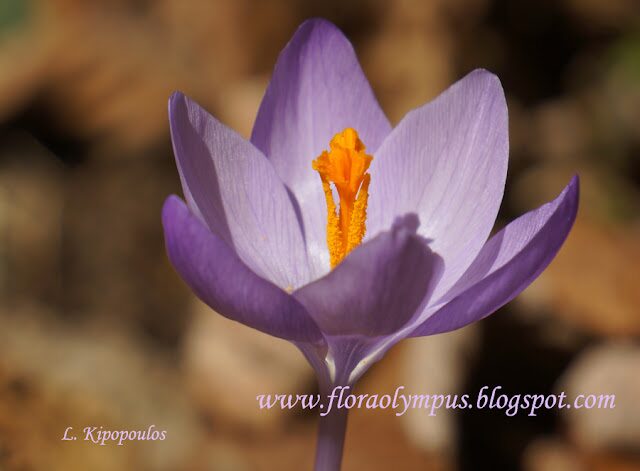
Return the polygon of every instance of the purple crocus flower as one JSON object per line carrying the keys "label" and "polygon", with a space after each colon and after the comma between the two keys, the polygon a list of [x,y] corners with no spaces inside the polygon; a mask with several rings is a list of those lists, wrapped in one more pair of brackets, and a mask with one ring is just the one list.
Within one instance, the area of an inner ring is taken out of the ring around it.
{"label": "purple crocus flower", "polygon": [[[281,54],[259,110],[250,141],[244,139],[179,92],[169,100],[171,134],[186,203],[174,195],[166,200],[162,215],[168,255],[175,269],[201,300],[225,317],[296,344],[314,368],[323,393],[338,385],[351,385],[398,340],[454,330],[484,318],[514,298],[544,270],[562,245],[574,221],[578,204],[578,177],[574,177],[556,199],[516,219],[489,239],[504,192],[508,155],[507,107],[499,79],[485,70],[475,70],[429,103],[408,113],[393,130],[381,109],[360,67],[351,44],[335,26],[321,19],[303,23]],[[321,419],[315,469],[328,470],[340,468],[346,423],[346,410],[336,410]]]}

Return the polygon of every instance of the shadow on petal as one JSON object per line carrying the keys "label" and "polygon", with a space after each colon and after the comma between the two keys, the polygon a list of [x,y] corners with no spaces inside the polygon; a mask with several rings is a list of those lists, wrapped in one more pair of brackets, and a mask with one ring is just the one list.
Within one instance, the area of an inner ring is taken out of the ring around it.
{"label": "shadow on petal", "polygon": [[357,335],[367,337],[376,337],[394,333],[408,322],[431,293],[442,271],[442,259],[430,250],[425,240],[415,233],[418,223],[417,215],[409,215],[397,219],[390,231],[384,232],[351,252],[337,267],[324,277],[297,290],[294,295],[305,307],[326,335],[335,336]]}

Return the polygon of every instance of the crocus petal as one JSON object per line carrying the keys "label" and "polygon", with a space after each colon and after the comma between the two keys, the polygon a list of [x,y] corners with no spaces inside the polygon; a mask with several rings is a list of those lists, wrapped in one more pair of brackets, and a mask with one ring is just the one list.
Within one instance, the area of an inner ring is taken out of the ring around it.
{"label": "crocus petal", "polygon": [[555,200],[518,218],[490,239],[480,252],[477,258],[459,281],[439,304],[445,304],[413,331],[410,336],[432,335],[457,329],[487,316],[511,300],[531,283],[547,266],[557,253],[567,236],[574,222],[578,208],[579,182],[577,175]]}
{"label": "crocus petal", "polygon": [[285,187],[264,155],[249,142],[211,116],[197,104],[180,93],[174,93],[169,102],[169,110],[172,140],[185,196],[193,213],[203,219],[211,231],[235,250],[240,257],[252,270],[281,287],[297,287],[309,281],[309,269],[303,238],[292,203]]}
{"label": "crocus petal", "polygon": [[302,24],[280,55],[256,119],[251,140],[272,162],[277,172],[293,194],[300,207],[306,241],[314,271],[314,278],[329,271],[329,260],[326,242],[327,209],[319,176],[311,167],[312,160],[328,147],[331,137],[348,127],[356,128],[369,153],[376,150],[390,130],[390,124],[378,104],[358,62],[352,45],[334,25],[324,20],[310,20]]}
{"label": "crocus petal", "polygon": [[389,226],[395,216],[413,211],[418,213],[421,223],[419,234],[430,240],[430,248],[444,258],[445,271],[434,296],[446,292],[469,266],[487,239],[494,224],[503,194],[507,169],[508,149],[507,107],[499,79],[487,71],[477,70],[456,83],[433,101],[418,109],[408,113],[382,144],[370,169],[371,177],[368,229],[371,235]]}
{"label": "crocus petal", "polygon": [[415,234],[415,216],[398,220],[391,230],[383,233],[357,248],[326,276],[294,292],[294,296],[302,303],[325,335],[358,335],[373,337],[389,334],[399,329],[413,316],[430,289],[431,282],[439,272],[438,257],[431,252],[423,239]]}
{"label": "crocus petal", "polygon": [[271,335],[298,342],[319,342],[322,338],[320,331],[302,305],[290,295],[270,282],[258,276],[249,269],[221,238],[210,232],[199,218],[193,215],[184,203],[177,196],[169,196],[164,205],[162,215],[167,253],[172,264],[183,279],[200,299],[220,314],[226,317]]}

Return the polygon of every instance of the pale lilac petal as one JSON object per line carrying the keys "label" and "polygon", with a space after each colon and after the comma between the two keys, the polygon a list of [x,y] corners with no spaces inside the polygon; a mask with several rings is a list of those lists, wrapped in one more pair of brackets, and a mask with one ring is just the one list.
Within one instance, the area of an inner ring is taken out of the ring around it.
{"label": "pale lilac petal", "polygon": [[432,102],[407,114],[380,147],[371,166],[371,178],[368,228],[371,236],[389,226],[397,215],[413,211],[419,214],[421,225],[418,232],[430,241],[430,248],[444,258],[445,271],[434,296],[446,292],[469,266],[487,239],[494,224],[504,191],[508,154],[508,130],[506,102],[499,80],[489,72],[479,70],[473,72],[452,86]]}
{"label": "pale lilac petal", "polygon": [[326,206],[319,176],[311,167],[312,160],[329,147],[330,138],[347,127],[356,128],[369,153],[376,150],[390,130],[389,122],[380,108],[356,58],[352,45],[335,26],[324,20],[309,20],[301,25],[280,56],[257,116],[251,140],[270,159],[281,178],[292,192],[300,207],[308,249],[310,253],[315,278],[329,271],[329,259],[326,244]]}
{"label": "pale lilac petal", "polygon": [[211,116],[196,103],[179,93],[174,93],[169,102],[169,112],[173,145],[185,197],[193,213],[205,221],[210,230],[235,250],[242,260],[255,272],[283,288],[295,288],[309,281],[309,267],[302,235],[293,206],[285,188],[269,161],[249,142]]}
{"label": "pale lilac petal", "polygon": [[431,252],[423,239],[415,234],[415,223],[406,217],[394,225],[391,231],[385,232],[357,248],[326,276],[294,292],[294,296],[305,306],[324,334],[338,336],[357,335],[371,337],[390,334],[406,324],[415,314],[439,273],[439,258]]}
{"label": "pale lilac petal", "polygon": [[192,214],[184,203],[177,196],[170,196],[165,202],[162,215],[167,253],[172,264],[183,279],[200,299],[220,314],[226,317],[271,335],[299,342],[321,342],[322,336],[315,323],[297,300],[270,282],[258,276],[249,269],[221,238],[211,233],[201,220]]}
{"label": "pale lilac petal", "polygon": [[477,258],[459,281],[438,305],[444,305],[412,332],[411,336],[431,335],[454,330],[486,317],[511,300],[529,285],[547,266],[555,256],[569,233],[577,213],[579,194],[579,181],[577,175],[555,200],[518,218],[490,239],[480,252]]}

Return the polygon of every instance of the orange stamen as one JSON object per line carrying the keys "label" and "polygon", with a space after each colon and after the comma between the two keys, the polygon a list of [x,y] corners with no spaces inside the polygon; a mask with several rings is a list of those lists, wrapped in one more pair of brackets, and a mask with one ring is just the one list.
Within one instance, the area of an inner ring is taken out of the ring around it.
{"label": "orange stamen", "polygon": [[[328,213],[327,224],[327,243],[330,255],[331,268],[335,267],[347,254],[361,243],[366,230],[366,215],[370,177],[367,171],[373,157],[365,153],[365,147],[355,130],[351,128],[347,128],[334,136],[330,143],[330,151],[325,151],[312,162],[312,166],[320,175],[326,200]],[[336,187],[339,198],[339,211],[334,201],[331,186],[331,182]]]}

